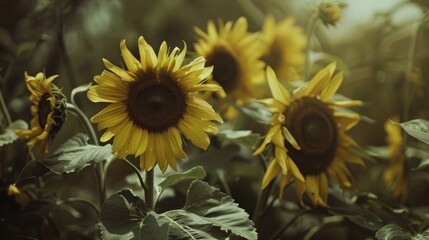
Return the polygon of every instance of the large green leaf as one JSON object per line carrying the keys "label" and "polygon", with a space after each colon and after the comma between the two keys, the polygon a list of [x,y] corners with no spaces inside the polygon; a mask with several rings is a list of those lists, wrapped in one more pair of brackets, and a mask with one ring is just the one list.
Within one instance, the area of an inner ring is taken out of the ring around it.
{"label": "large green leaf", "polygon": [[401,123],[400,122],[400,126],[410,135],[427,144],[429,144],[429,122],[428,120],[420,119],[416,119],[407,122]]}
{"label": "large green leaf", "polygon": [[132,193],[129,189],[123,190],[109,198],[103,205],[101,209],[100,218],[101,235],[103,239],[148,239],[152,240],[175,239],[226,239],[231,235],[235,235],[243,237],[247,239],[257,239],[257,234],[252,222],[248,218],[248,214],[235,203],[232,198],[203,182],[195,179],[189,188],[186,204],[182,209],[174,210],[159,214],[153,211],[148,209],[143,201]]}
{"label": "large green leaf", "polygon": [[376,232],[375,236],[377,239],[378,240],[410,240],[412,239],[411,234],[405,232],[402,228],[395,224],[389,224],[381,228]]}
{"label": "large green leaf", "polygon": [[203,167],[201,166],[197,166],[184,172],[178,173],[174,173],[167,176],[159,185],[162,189],[163,190],[167,188],[183,182],[198,179],[204,179],[206,175],[206,173]]}
{"label": "large green leaf", "polygon": [[11,143],[18,139],[18,137],[16,133],[15,132],[16,129],[28,129],[28,125],[25,121],[21,120],[17,120],[13,122],[9,125],[9,126],[5,128],[3,133],[0,134],[0,147]]}
{"label": "large green leaf", "polygon": [[57,174],[61,174],[74,172],[78,172],[87,166],[100,162],[104,160],[110,160],[114,158],[114,155],[112,153],[112,149],[110,144],[104,146],[100,146],[92,145],[87,143],[88,139],[87,135],[80,133],[67,141],[58,148],[50,158],[41,160],[37,160],[36,164],[41,164],[48,169],[53,172]]}
{"label": "large green leaf", "polygon": [[257,234],[252,222],[248,218],[250,217],[243,209],[239,208],[237,203],[229,196],[223,193],[218,189],[209,185],[203,181],[196,180],[191,185],[188,191],[187,200],[183,209],[174,211],[166,212],[165,214],[174,220],[185,223],[189,226],[195,226],[196,229],[205,226],[212,226],[219,227],[220,229],[248,239],[257,239]]}

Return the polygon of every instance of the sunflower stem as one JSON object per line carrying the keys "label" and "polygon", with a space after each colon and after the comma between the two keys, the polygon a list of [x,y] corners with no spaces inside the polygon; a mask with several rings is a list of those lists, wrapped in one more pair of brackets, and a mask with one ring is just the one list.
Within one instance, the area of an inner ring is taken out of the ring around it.
{"label": "sunflower stem", "polygon": [[[86,116],[76,105],[69,103],[67,103],[67,110],[76,115],[82,122],[84,126],[86,131],[89,135],[91,142],[95,145],[99,145],[98,139],[94,130],[89,120]],[[96,176],[99,183],[99,193],[100,205],[104,202],[106,193],[105,178],[105,173],[104,162],[100,162],[95,165],[96,166],[95,171]]]}
{"label": "sunflower stem", "polygon": [[258,226],[262,217],[262,211],[265,209],[269,194],[273,185],[273,182],[271,182],[266,188],[262,190],[258,196],[257,201],[253,215],[252,220],[256,227],[258,228]]}
{"label": "sunflower stem", "polygon": [[262,26],[265,18],[265,14],[258,8],[252,0],[240,0],[236,1],[238,2],[242,9],[248,13],[259,26]]}
{"label": "sunflower stem", "polygon": [[152,170],[146,171],[146,183],[145,181],[146,187],[145,198],[145,202],[147,206],[150,210],[154,210],[154,169],[150,169]]}
{"label": "sunflower stem", "polygon": [[143,179],[142,175],[141,174],[139,169],[127,159],[126,158],[122,159],[131,167],[136,174],[139,180],[141,186],[145,193],[145,195],[147,191],[148,191]]}
{"label": "sunflower stem", "polygon": [[274,236],[269,239],[274,240],[279,239],[284,232],[300,217],[305,214],[311,211],[311,210],[306,209],[299,212],[288,222],[276,232],[272,235]]}
{"label": "sunflower stem", "polygon": [[12,122],[11,117],[6,105],[4,99],[1,89],[0,90],[0,104],[2,111],[3,115],[4,114],[7,125],[8,127]]}
{"label": "sunflower stem", "polygon": [[311,39],[314,34],[316,30],[318,17],[318,13],[317,11],[313,13],[308,21],[307,25],[306,30],[307,35],[308,43],[306,50],[305,62],[304,71],[304,81],[307,81],[309,76],[310,66],[310,54],[312,43]]}

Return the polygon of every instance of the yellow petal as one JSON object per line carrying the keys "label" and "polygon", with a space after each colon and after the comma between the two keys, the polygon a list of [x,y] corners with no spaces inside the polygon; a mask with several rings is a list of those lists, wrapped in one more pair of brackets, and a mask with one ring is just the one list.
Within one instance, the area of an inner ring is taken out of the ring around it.
{"label": "yellow petal", "polygon": [[287,162],[286,164],[288,158],[287,154],[284,148],[275,147],[275,160],[281,168],[283,176],[288,174]]}
{"label": "yellow petal", "polygon": [[326,87],[322,90],[320,95],[320,99],[325,102],[331,98],[337,91],[342,83],[343,79],[343,72],[339,72],[329,81]]}
{"label": "yellow petal", "polygon": [[136,126],[132,127],[134,128],[132,132],[131,133],[129,147],[129,154],[135,154],[136,158],[138,156],[140,156],[136,154],[141,144],[140,140],[143,133],[143,130],[140,128]]}
{"label": "yellow petal", "polygon": [[323,69],[318,72],[310,81],[307,86],[303,88],[302,95],[305,96],[315,96],[321,92],[326,86],[330,79],[334,71],[336,66],[336,62],[333,62]]}
{"label": "yellow petal", "polygon": [[270,143],[273,137],[280,129],[280,125],[274,125],[269,131],[266,136],[262,144],[253,154],[253,155],[257,155],[261,153],[265,148],[268,143]]}
{"label": "yellow petal", "polygon": [[114,139],[112,147],[113,153],[120,159],[121,159],[125,158],[128,152],[127,146],[129,142],[130,136],[131,130],[132,132],[133,125],[132,121],[128,120],[129,121],[124,122],[121,124],[122,128],[122,130],[117,133]]}
{"label": "yellow petal", "polygon": [[297,181],[305,182],[305,180],[303,176],[293,160],[289,157],[288,157],[287,161],[286,161],[288,169],[290,169],[290,171],[294,177]]}
{"label": "yellow petal", "polygon": [[297,150],[301,150],[301,148],[295,139],[290,132],[286,127],[282,127],[283,134],[287,141]]}
{"label": "yellow petal", "polygon": [[363,104],[363,102],[359,100],[345,100],[347,101],[342,101],[328,102],[329,105],[336,107],[340,107],[344,108],[356,106],[362,106]]}
{"label": "yellow petal", "polygon": [[101,136],[100,140],[101,142],[105,142],[109,141],[112,137],[114,137],[115,134],[112,132],[108,130]]}
{"label": "yellow petal", "polygon": [[277,162],[273,160],[268,167],[265,174],[264,174],[262,182],[261,189],[265,189],[274,178],[281,172],[281,168],[278,166]]}
{"label": "yellow petal", "polygon": [[122,40],[120,44],[120,48],[123,58],[128,69],[130,71],[134,73],[136,73],[139,68],[140,63],[139,62],[128,49],[126,45],[126,40]]}
{"label": "yellow petal", "polygon": [[181,132],[196,146],[205,150],[207,149],[210,142],[210,139],[201,127],[197,125],[193,125],[194,121],[188,122],[185,118],[180,121],[179,120],[178,126]]}
{"label": "yellow petal", "polygon": [[290,102],[290,96],[288,92],[280,83],[277,78],[273,69],[272,69],[269,65],[266,70],[266,75],[269,87],[272,94],[274,98],[275,99],[287,106]]}
{"label": "yellow petal", "polygon": [[103,58],[103,62],[107,69],[108,69],[120,77],[122,80],[132,82],[130,81],[134,81],[135,78],[136,80],[136,76],[132,73],[125,70],[113,64],[109,61],[108,60]]}
{"label": "yellow petal", "polygon": [[334,112],[334,115],[336,120],[340,125],[340,127],[344,129],[346,131],[352,128],[357,125],[360,120],[360,118],[359,114],[342,112]]}
{"label": "yellow petal", "polygon": [[146,150],[148,146],[149,134],[147,130],[145,129],[141,129],[140,143],[138,148],[135,154],[135,156],[138,156],[144,153]]}
{"label": "yellow petal", "polygon": [[91,122],[96,123],[109,118],[113,116],[118,115],[124,114],[126,110],[126,106],[122,103],[114,103],[108,105],[103,109],[92,117],[90,118]]}
{"label": "yellow petal", "polygon": [[141,156],[140,154],[140,167],[141,169],[145,169],[146,171],[150,171],[155,166],[156,162],[156,160],[154,150],[154,134],[149,134],[148,138],[148,142],[147,149]]}
{"label": "yellow petal", "polygon": [[179,130],[175,127],[170,127],[168,130],[169,139],[170,143],[170,146],[174,155],[182,159],[186,158],[186,153],[183,151],[182,146],[182,141]]}

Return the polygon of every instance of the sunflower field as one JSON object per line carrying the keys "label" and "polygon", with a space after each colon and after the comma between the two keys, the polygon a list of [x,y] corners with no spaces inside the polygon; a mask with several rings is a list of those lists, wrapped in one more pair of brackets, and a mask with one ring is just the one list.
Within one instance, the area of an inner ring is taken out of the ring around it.
{"label": "sunflower field", "polygon": [[262,239],[429,240],[429,0],[218,0],[139,0],[106,1],[102,0],[0,0],[0,240],[57,239],[149,240]]}

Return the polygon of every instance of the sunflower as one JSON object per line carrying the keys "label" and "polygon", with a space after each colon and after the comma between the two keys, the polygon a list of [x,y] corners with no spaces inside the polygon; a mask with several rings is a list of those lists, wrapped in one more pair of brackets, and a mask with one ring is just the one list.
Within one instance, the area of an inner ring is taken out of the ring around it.
{"label": "sunflower", "polygon": [[268,15],[265,20],[262,31],[265,48],[264,54],[262,59],[270,66],[273,68],[280,80],[285,80],[298,79],[297,69],[299,69],[305,63],[305,48],[307,43],[307,39],[301,27],[294,26],[294,18],[290,17],[286,18],[282,21],[276,24],[275,18],[271,15]]}
{"label": "sunflower", "polygon": [[94,80],[99,85],[91,86],[86,96],[93,102],[105,102],[110,104],[91,118],[91,122],[98,123],[98,130],[107,129],[100,139],[103,143],[114,137],[113,144],[113,153],[122,159],[129,155],[134,155],[140,158],[140,168],[150,171],[157,162],[163,173],[169,165],[176,170],[176,157],[183,159],[186,155],[182,148],[182,134],[195,145],[206,150],[210,142],[206,132],[217,133],[217,128],[211,120],[222,123],[222,120],[209,104],[197,95],[199,91],[218,91],[220,87],[213,84],[204,84],[204,80],[211,74],[213,67],[204,67],[205,59],[201,56],[186,65],[182,66],[186,53],[186,44],[182,52],[176,47],[169,53],[167,44],[163,41],[157,55],[144,38],[140,37],[137,42],[141,60],[136,59],[127,48],[124,39],[120,44],[120,48],[127,70],[114,65],[107,60],[103,59],[104,64],[109,71],[103,71],[101,75],[95,76]]}
{"label": "sunflower", "polygon": [[204,56],[207,60],[206,66],[214,66],[213,73],[209,76],[208,81],[222,86],[223,90],[219,91],[217,96],[224,99],[227,94],[230,99],[235,100],[241,99],[242,100],[250,99],[254,94],[254,85],[263,82],[264,78],[264,63],[259,59],[263,51],[259,33],[250,33],[246,30],[248,26],[246,18],[241,17],[234,24],[231,20],[225,23],[219,22],[219,30],[217,31],[214,23],[209,21],[207,27],[207,33],[196,27],[195,31],[201,38],[194,45],[196,52],[199,56]]}
{"label": "sunflower", "polygon": [[358,114],[338,111],[333,111],[339,107],[343,108],[362,104],[357,100],[339,101],[329,101],[342,83],[343,77],[342,71],[333,76],[336,65],[334,62],[316,74],[308,84],[295,90],[292,96],[279,82],[272,68],[268,67],[266,72],[268,82],[273,98],[260,100],[273,111],[272,126],[260,147],[255,151],[255,155],[260,154],[271,141],[274,145],[274,158],[269,165],[262,182],[262,188],[266,188],[272,180],[281,174],[280,191],[280,197],[282,196],[284,187],[294,178],[296,187],[296,192],[301,204],[303,205],[302,195],[306,192],[314,205],[327,206],[328,186],[328,175],[344,187],[350,187],[352,183],[352,178],[345,162],[363,164],[362,160],[348,151],[349,147],[358,144],[345,133],[359,122],[360,118]]}
{"label": "sunflower", "polygon": [[[403,146],[403,142],[401,128],[398,124],[394,124],[389,120],[385,122],[384,128],[387,134],[388,151],[388,155],[391,160],[389,167],[385,171],[383,175],[383,179],[386,185],[393,188],[393,192],[392,193],[394,197],[405,201],[408,195],[406,168],[407,163],[405,158]],[[396,117],[392,120],[399,121],[399,117]]]}
{"label": "sunflower", "polygon": [[31,104],[31,115],[32,113],[31,128],[28,130],[16,130],[17,136],[21,139],[31,140],[27,144],[31,152],[35,147],[40,145],[40,159],[47,153],[49,139],[54,137],[60,129],[66,117],[66,98],[56,86],[51,82],[59,76],[56,75],[46,78],[44,74],[40,72],[34,77],[25,73],[26,85],[31,94],[29,99]]}
{"label": "sunflower", "polygon": [[339,3],[333,2],[331,3],[321,3],[318,8],[319,18],[321,19],[325,26],[336,26],[336,24],[341,18],[342,13],[342,9],[347,5],[343,3]]}

